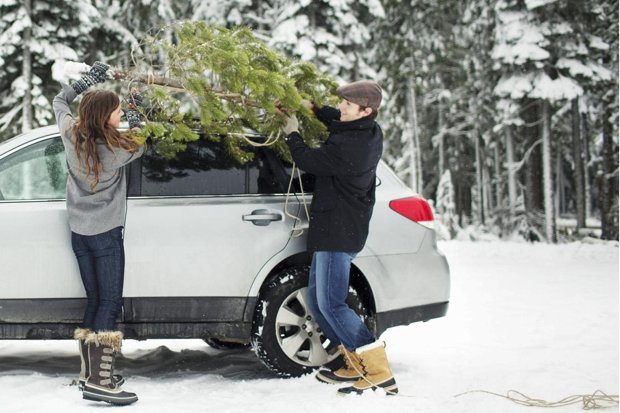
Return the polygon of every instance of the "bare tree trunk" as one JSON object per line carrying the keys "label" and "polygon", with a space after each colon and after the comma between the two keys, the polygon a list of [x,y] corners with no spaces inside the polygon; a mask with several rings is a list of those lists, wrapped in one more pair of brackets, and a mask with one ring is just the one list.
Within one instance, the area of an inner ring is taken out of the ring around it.
{"label": "bare tree trunk", "polygon": [[589,126],[586,112],[581,117],[581,129],[582,143],[584,159],[584,181],[585,203],[586,227],[589,218],[592,216],[592,199],[589,167],[590,159],[589,130]]}
{"label": "bare tree trunk", "polygon": [[486,147],[483,139],[481,139],[482,143],[481,148],[481,163],[482,173],[483,195],[483,199],[484,211],[485,217],[490,217],[491,206],[492,200],[492,185],[489,168],[487,167],[486,156]]}
{"label": "bare tree trunk", "polygon": [[612,116],[612,112],[610,99],[605,99],[604,102],[605,109],[603,113],[603,153],[601,191],[601,200],[600,204],[601,212],[601,238],[609,240],[618,239],[618,208],[617,204],[618,190],[618,183],[616,178],[618,175],[618,167],[615,163],[614,155],[613,126],[610,121]]}
{"label": "bare tree trunk", "polygon": [[553,205],[553,187],[551,145],[551,124],[549,104],[548,100],[542,100],[542,109],[543,123],[542,127],[543,147],[543,157],[544,199],[545,225],[546,235],[548,242],[557,243],[555,216]]}
{"label": "bare tree trunk", "polygon": [[28,17],[28,25],[24,28],[23,43],[24,41],[23,50],[22,76],[26,85],[25,92],[23,99],[22,116],[22,132],[26,132],[31,130],[33,126],[32,88],[32,57],[30,48],[32,39],[31,17],[32,13],[31,0],[24,0],[24,8]]}
{"label": "bare tree trunk", "polygon": [[512,126],[506,124],[505,129],[506,160],[508,173],[508,188],[509,204],[510,216],[514,218],[516,211],[517,189],[516,178],[516,173],[514,159],[514,145],[512,133]]}
{"label": "bare tree trunk", "polygon": [[438,107],[438,126],[439,134],[438,155],[439,163],[438,167],[439,171],[439,177],[442,178],[445,168],[445,150],[443,128],[443,107],[442,100],[440,97]]}
{"label": "bare tree trunk", "polygon": [[480,144],[480,138],[477,129],[474,129],[475,154],[476,174],[477,201],[479,223],[484,225],[485,221],[484,200],[484,195],[483,176],[481,163]]}
{"label": "bare tree trunk", "polygon": [[572,112],[572,137],[573,157],[574,167],[573,176],[575,184],[575,196],[576,208],[577,228],[585,228],[586,224],[584,176],[583,173],[583,162],[581,136],[579,105],[578,98],[572,100],[571,104]]}
{"label": "bare tree trunk", "polygon": [[541,128],[539,127],[540,117],[538,109],[540,105],[538,101],[528,100],[525,104],[523,111],[523,116],[526,123],[525,132],[527,135],[527,141],[526,152],[531,151],[527,160],[525,174],[525,191],[524,196],[526,211],[535,224],[540,224],[539,215],[544,211],[543,179],[542,174],[543,170],[542,161],[542,151],[538,142],[540,138],[540,132]]}
{"label": "bare tree trunk", "polygon": [[560,214],[564,212],[565,208],[565,201],[564,180],[562,170],[562,160],[560,156],[557,156],[555,160],[555,194],[554,201],[555,217],[560,216]]}
{"label": "bare tree trunk", "polygon": [[495,142],[494,151],[494,173],[495,177],[494,181],[495,187],[495,207],[498,208],[503,205],[502,181],[501,166],[500,143],[499,140]]}
{"label": "bare tree trunk", "polygon": [[421,162],[421,158],[418,133],[417,106],[416,99],[415,82],[412,74],[407,80],[408,96],[408,100],[409,108],[408,113],[410,117],[409,148],[411,156],[410,169],[410,186],[414,192],[419,193],[422,189]]}

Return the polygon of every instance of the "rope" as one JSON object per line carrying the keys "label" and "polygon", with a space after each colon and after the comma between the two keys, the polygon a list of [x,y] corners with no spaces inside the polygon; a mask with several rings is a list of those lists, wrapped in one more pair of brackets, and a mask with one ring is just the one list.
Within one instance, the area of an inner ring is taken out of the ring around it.
{"label": "rope", "polygon": [[[293,220],[292,235],[294,237],[298,237],[303,234],[304,230],[301,226],[302,220],[298,217],[290,213],[288,209],[289,202],[292,195],[292,187],[296,171],[299,183],[301,196],[301,201],[304,207],[304,208],[308,222],[310,221],[310,216],[308,208],[308,204],[305,198],[305,194],[300,170],[293,161],[291,175],[288,186],[285,200],[284,213]],[[257,142],[252,140],[242,133],[234,133],[230,135],[242,137],[249,145],[256,147],[264,147],[274,145],[279,139],[282,133],[271,133],[268,137],[265,142]]]}
{"label": "rope", "polygon": [[257,147],[263,147],[270,146],[276,143],[279,139],[279,134],[275,136],[272,132],[265,141],[266,142],[257,142],[252,140],[242,133],[231,133],[228,135],[234,136],[238,136],[242,138],[249,144],[252,146]]}
{"label": "rope", "polygon": [[527,396],[522,393],[515,390],[509,390],[506,395],[496,393],[484,390],[473,390],[453,396],[458,397],[473,393],[484,393],[503,398],[523,406],[552,408],[559,407],[582,403],[582,410],[591,410],[618,406],[619,402],[619,395],[608,395],[601,390],[597,390],[591,394],[583,395],[572,395],[555,402],[550,402],[540,399],[534,399]]}
{"label": "rope", "polygon": [[[510,390],[504,395],[484,390],[473,390],[467,392],[461,393],[454,396],[454,398],[473,393],[484,393],[499,397],[504,398],[522,406],[551,408],[560,407],[582,403],[582,410],[590,410],[614,407],[619,405],[619,395],[609,395],[599,389],[591,394],[577,395],[569,396],[555,402],[550,402],[540,399],[534,399],[516,390]],[[359,370],[350,357],[348,351],[345,351],[346,361],[361,377],[365,381],[373,387],[380,388],[381,387],[368,378],[365,372]],[[411,398],[415,396],[395,392],[382,388],[387,394],[397,396]]]}
{"label": "rope", "polygon": [[301,219],[298,217],[289,213],[288,208],[288,204],[291,196],[291,192],[296,170],[298,177],[302,201],[308,222],[310,221],[310,216],[307,204],[305,197],[305,193],[303,188],[303,184],[300,171],[294,162],[292,168],[286,196],[285,203],[284,211],[287,216],[293,219],[294,224],[292,230],[292,237],[298,237],[302,235],[305,230],[297,225],[302,223]]}

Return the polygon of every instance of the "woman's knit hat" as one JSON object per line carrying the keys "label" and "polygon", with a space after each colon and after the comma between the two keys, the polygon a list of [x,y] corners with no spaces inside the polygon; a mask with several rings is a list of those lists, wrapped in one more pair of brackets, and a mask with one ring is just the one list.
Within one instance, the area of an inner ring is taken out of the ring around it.
{"label": "woman's knit hat", "polygon": [[369,107],[376,111],[377,111],[381,103],[382,97],[382,90],[376,82],[368,80],[361,80],[342,86],[337,89],[337,93],[340,97],[363,107]]}

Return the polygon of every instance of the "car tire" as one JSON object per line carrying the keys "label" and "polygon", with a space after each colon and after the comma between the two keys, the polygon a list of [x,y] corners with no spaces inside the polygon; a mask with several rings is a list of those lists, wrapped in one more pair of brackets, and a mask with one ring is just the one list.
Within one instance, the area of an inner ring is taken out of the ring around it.
{"label": "car tire", "polygon": [[[254,314],[251,339],[252,346],[259,359],[271,370],[283,377],[297,377],[306,374],[323,365],[330,367],[341,365],[338,349],[326,339],[315,320],[307,311],[307,290],[309,266],[287,268],[275,275],[263,288]],[[369,316],[369,310],[355,288],[350,287],[347,302],[360,316],[367,323]]]}

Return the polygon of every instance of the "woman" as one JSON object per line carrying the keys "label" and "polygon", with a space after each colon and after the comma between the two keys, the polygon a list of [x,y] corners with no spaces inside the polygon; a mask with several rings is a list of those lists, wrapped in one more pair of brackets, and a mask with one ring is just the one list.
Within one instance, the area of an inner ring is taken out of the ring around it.
{"label": "woman", "polygon": [[[68,168],[67,191],[67,210],[71,232],[72,247],[76,257],[87,297],[87,304],[82,325],[75,332],[75,338],[79,340],[81,361],[80,384],[84,399],[103,401],[114,404],[130,404],[138,400],[136,394],[121,389],[122,377],[113,375],[113,367],[116,353],[120,350],[123,334],[117,330],[116,319],[121,310],[124,275],[124,255],[123,232],[126,210],[126,197],[127,189],[125,166],[142,155],[145,148],[133,139],[131,133],[117,131],[123,113],[118,95],[114,92],[98,89],[85,93],[79,105],[77,118],[73,117],[69,106],[76,97],[91,86],[105,81],[108,65],[96,62],[88,74],[70,86],[62,84],[62,91],[53,99],[53,106],[65,149]],[[139,117],[134,106],[129,112],[130,129],[139,126]],[[139,101],[137,96],[131,95],[131,102]]]}

